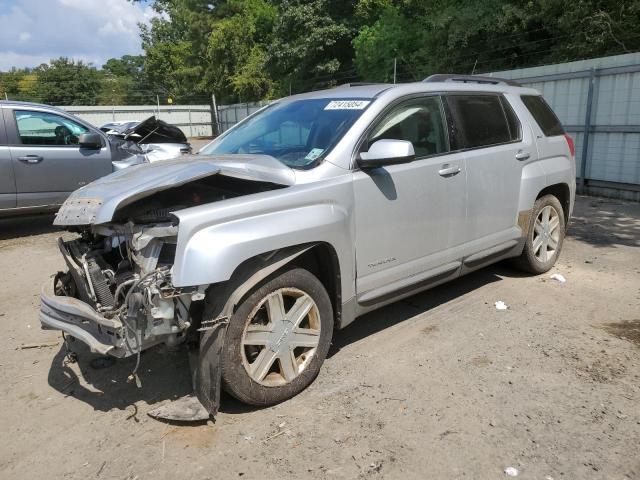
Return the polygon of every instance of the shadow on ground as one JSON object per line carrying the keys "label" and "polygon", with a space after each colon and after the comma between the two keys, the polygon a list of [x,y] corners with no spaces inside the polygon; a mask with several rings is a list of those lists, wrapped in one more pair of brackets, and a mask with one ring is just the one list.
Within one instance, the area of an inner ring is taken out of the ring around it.
{"label": "shadow on ground", "polygon": [[591,197],[577,197],[576,205],[569,227],[568,236],[580,241],[599,247],[632,246],[640,246],[640,205],[635,203]]}
{"label": "shadow on ground", "polygon": [[[107,412],[113,409],[124,410],[141,400],[150,405],[167,400],[173,400],[192,393],[187,353],[186,349],[169,350],[162,347],[154,348],[142,353],[138,372],[142,388],[137,388],[135,384],[127,382],[127,378],[134,368],[137,358],[117,359],[106,368],[95,368],[96,362],[91,362],[102,357],[93,354],[83,347],[79,349],[77,364],[82,379],[88,386],[83,385],[68,361],[64,344],[52,361],[48,376],[49,385],[64,395],[71,396],[90,405],[96,410]],[[138,414],[133,409],[128,408],[134,416]]]}
{"label": "shadow on ground", "polygon": [[495,265],[484,268],[455,280],[391,304],[380,309],[364,315],[342,330],[334,332],[332,345],[327,357],[335,355],[344,347],[420,314],[456,299],[487,284],[501,281],[503,277],[522,277],[527,275],[512,268],[505,261]]}
{"label": "shadow on ground", "polygon": [[0,240],[13,239],[33,235],[35,235],[62,230],[58,227],[53,226],[54,214],[42,214],[40,215],[25,216],[8,218],[0,218]]}

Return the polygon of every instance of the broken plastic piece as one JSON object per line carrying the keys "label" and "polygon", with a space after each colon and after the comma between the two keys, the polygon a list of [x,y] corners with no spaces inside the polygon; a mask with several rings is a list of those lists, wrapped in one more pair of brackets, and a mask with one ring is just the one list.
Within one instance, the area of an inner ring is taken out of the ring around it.
{"label": "broken plastic piece", "polygon": [[550,275],[550,278],[556,280],[561,283],[565,283],[566,281],[565,277],[562,275],[557,273]]}
{"label": "broken plastic piece", "polygon": [[180,398],[148,412],[148,415],[154,418],[174,421],[187,422],[204,421],[208,420],[210,416],[208,411],[200,402],[197,397],[193,395],[189,395]]}
{"label": "broken plastic piece", "polygon": [[515,477],[518,476],[518,470],[514,467],[508,467],[504,469],[505,474],[511,477]]}
{"label": "broken plastic piece", "polygon": [[508,307],[503,301],[499,300],[495,302],[495,308],[498,310],[506,310]]}

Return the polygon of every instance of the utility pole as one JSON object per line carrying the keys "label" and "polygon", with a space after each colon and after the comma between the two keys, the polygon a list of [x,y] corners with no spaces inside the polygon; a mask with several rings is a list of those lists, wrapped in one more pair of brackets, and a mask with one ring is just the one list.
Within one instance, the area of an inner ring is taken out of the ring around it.
{"label": "utility pole", "polygon": [[156,95],[157,103],[157,117],[159,120],[160,112],[160,108],[159,95]]}
{"label": "utility pole", "polygon": [[394,62],[393,79],[393,83],[396,84],[397,70],[397,57],[394,57]]}
{"label": "utility pole", "polygon": [[214,92],[211,95],[211,109],[212,131],[212,136],[214,137],[218,136],[221,132],[220,133],[218,114],[216,99]]}

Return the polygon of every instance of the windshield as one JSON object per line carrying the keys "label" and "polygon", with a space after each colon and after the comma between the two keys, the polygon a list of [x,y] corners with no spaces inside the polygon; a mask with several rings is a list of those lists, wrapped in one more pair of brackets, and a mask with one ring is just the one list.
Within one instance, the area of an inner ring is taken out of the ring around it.
{"label": "windshield", "polygon": [[307,99],[272,104],[201,150],[200,154],[266,154],[274,157],[290,167],[297,168],[311,168],[317,164],[349,129],[370,103],[370,99]]}

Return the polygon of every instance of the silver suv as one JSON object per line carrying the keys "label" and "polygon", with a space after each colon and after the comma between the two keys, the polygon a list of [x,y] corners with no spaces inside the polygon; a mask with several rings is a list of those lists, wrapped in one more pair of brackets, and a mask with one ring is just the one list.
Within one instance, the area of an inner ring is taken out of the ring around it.
{"label": "silver suv", "polygon": [[398,85],[350,85],[286,98],[264,107],[189,158],[127,168],[75,191],[61,208],[54,223],[79,233],[78,239],[58,243],[68,268],[43,289],[40,318],[43,328],[63,330],[71,346],[79,340],[96,352],[119,357],[133,356],[159,343],[189,345],[195,393],[206,415],[216,413],[221,385],[242,402],[268,406],[296,395],[313,381],[326,357],[334,330],[344,327],[364,313],[508,257],[526,271],[536,274],[548,271],[557,260],[574,203],[575,171],[573,142],[538,92],[503,79],[438,75],[417,83]]}

